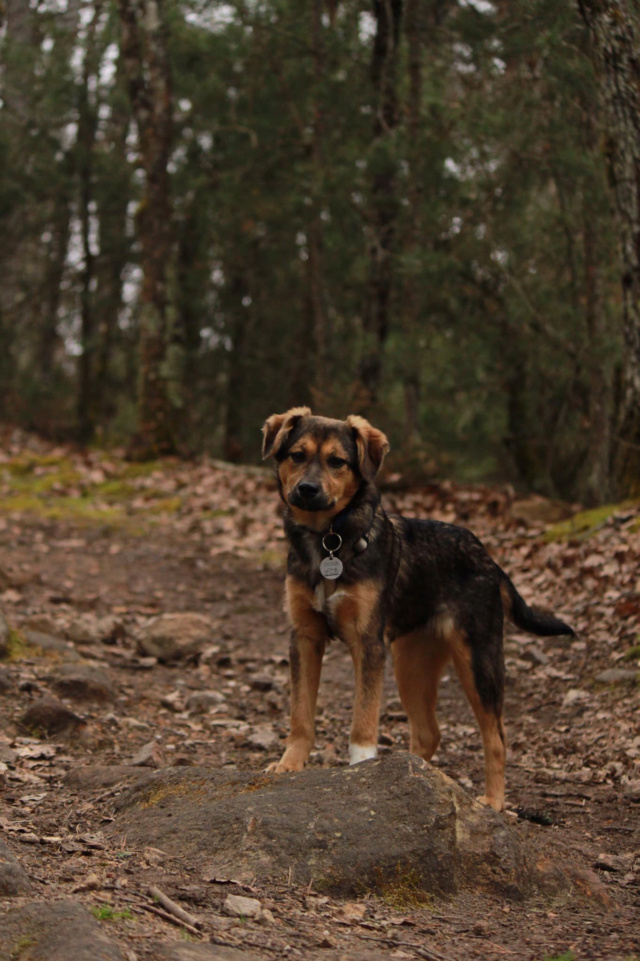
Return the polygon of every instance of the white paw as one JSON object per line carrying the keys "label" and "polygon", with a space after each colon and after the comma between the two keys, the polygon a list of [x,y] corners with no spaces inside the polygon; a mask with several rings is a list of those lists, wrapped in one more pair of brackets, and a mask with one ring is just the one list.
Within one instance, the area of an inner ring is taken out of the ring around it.
{"label": "white paw", "polygon": [[377,756],[377,746],[373,745],[369,746],[365,745],[349,744],[350,765],[354,765]]}

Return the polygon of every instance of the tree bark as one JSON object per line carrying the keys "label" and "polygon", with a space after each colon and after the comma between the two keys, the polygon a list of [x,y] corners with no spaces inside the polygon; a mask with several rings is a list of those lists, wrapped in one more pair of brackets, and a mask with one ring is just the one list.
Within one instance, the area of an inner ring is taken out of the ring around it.
{"label": "tree bark", "polygon": [[143,273],[140,314],[140,346],[139,421],[138,433],[131,446],[130,455],[142,459],[174,452],[176,447],[172,408],[165,368],[167,345],[168,272],[171,253],[171,208],[168,167],[172,137],[172,100],[166,29],[163,19],[163,0],[118,0],[121,25],[121,51],[129,86],[129,94],[137,126],[141,159],[145,174],[145,188],[137,218]]}
{"label": "tree bark", "polygon": [[640,26],[626,0],[578,0],[578,7],[588,29],[593,59],[598,75],[607,131],[607,153],[609,177],[616,204],[621,244],[624,354],[623,358],[622,381],[617,418],[617,445],[614,457],[614,480],[618,496],[636,496],[640,491]]}
{"label": "tree bark", "polygon": [[392,142],[398,122],[397,71],[398,49],[404,0],[374,0],[373,8],[376,21],[376,26],[371,67],[371,75],[375,101],[374,138],[371,154],[372,181],[371,190],[372,206],[369,245],[369,273],[363,311],[364,346],[359,368],[359,395],[356,399],[356,405],[360,411],[367,413],[375,406],[381,385],[383,352],[389,331],[390,304],[393,281],[392,256],[398,210],[396,191],[396,165]]}
{"label": "tree bark", "polygon": [[92,19],[87,30],[82,85],[80,89],[78,113],[79,118],[77,151],[80,194],[79,205],[83,262],[80,297],[81,311],[81,341],[82,351],[78,363],[77,415],[79,441],[85,445],[92,439],[95,428],[93,402],[93,373],[96,348],[96,334],[94,322],[94,308],[92,288],[94,273],[94,256],[91,243],[91,205],[93,194],[93,178],[94,154],[97,124],[97,108],[91,101],[89,86],[99,67],[98,45],[96,32],[102,4],[99,0],[95,5]]}
{"label": "tree bark", "polygon": [[323,141],[323,121],[320,101],[323,76],[322,0],[312,0],[312,41],[314,72],[314,92],[311,149],[312,179],[312,214],[309,226],[309,257],[308,262],[309,296],[314,335],[315,361],[313,392],[313,402],[319,408],[323,407],[328,385],[326,368],[327,356],[327,319],[325,305],[323,274],[323,236],[321,216],[322,147]]}

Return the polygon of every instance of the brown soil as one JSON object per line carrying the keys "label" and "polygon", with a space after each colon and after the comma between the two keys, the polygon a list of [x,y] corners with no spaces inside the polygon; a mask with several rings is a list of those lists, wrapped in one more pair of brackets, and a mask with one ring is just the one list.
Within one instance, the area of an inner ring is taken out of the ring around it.
{"label": "brown soil", "polygon": [[[638,511],[622,511],[599,526],[591,538],[544,542],[541,523],[515,523],[511,493],[458,491],[446,486],[388,498],[407,511],[465,522],[481,536],[530,601],[537,597],[580,629],[577,639],[540,640],[512,634],[507,638],[508,823],[545,860],[571,877],[571,886],[518,903],[486,896],[425,900],[409,881],[380,896],[364,898],[365,914],[309,885],[302,890],[286,882],[238,888],[228,879],[208,880],[161,850],[117,846],[107,835],[118,794],[149,768],[130,766],[139,749],[155,739],[149,765],[194,765],[259,772],[281,752],[272,732],[283,739],[287,732],[288,630],[281,609],[281,541],[274,542],[277,519],[273,487],[247,474],[268,520],[261,545],[239,550],[216,551],[216,533],[203,524],[164,522],[141,531],[8,511],[0,519],[0,604],[12,627],[75,638],[75,651],[103,668],[115,686],[114,700],[62,701],[87,723],[73,733],[42,740],[21,729],[18,721],[39,697],[49,692],[66,652],[19,644],[0,666],[0,753],[1,825],[4,837],[33,881],[32,900],[68,897],[88,905],[131,959],[154,958],[154,943],[180,940],[186,933],[150,911],[149,884],[156,885],[203,923],[203,934],[185,936],[253,951],[260,957],[492,959],[630,959],[640,957],[640,692],[631,682],[598,683],[595,675],[611,667],[634,669],[640,610],[639,535],[632,522]],[[213,620],[215,642],[194,663],[165,666],[137,655],[135,631],[153,613],[202,612]],[[443,741],[434,763],[469,790],[480,794],[482,758],[479,734],[454,676],[442,683],[440,701]],[[336,642],[327,653],[319,704],[318,740],[312,766],[345,765],[351,702],[351,670],[347,652]],[[406,721],[390,674],[381,730],[381,751],[408,749]],[[248,921],[223,917],[221,906],[229,892],[258,898],[274,920]],[[220,691],[226,700],[205,714],[184,709],[189,694],[204,690]],[[115,619],[108,637],[94,626],[106,615]],[[255,731],[263,732],[266,749],[256,744]]]}

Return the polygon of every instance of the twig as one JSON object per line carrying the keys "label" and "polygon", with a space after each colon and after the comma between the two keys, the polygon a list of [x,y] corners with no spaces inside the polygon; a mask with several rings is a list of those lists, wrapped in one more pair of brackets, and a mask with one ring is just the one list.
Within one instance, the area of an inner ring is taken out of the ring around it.
{"label": "twig", "polygon": [[154,914],[175,925],[183,928],[193,934],[200,936],[202,932],[190,924],[178,918],[161,908],[146,904],[139,905],[144,910]]}
{"label": "twig", "polygon": [[411,941],[403,941],[391,938],[380,938],[371,936],[359,935],[361,940],[373,941],[399,947],[411,947],[422,957],[429,961],[452,961],[449,957],[434,950],[430,949]]}
{"label": "twig", "polygon": [[152,897],[170,914],[185,924],[191,926],[196,929],[202,929],[204,924],[173,901],[157,887],[150,885],[149,892]]}

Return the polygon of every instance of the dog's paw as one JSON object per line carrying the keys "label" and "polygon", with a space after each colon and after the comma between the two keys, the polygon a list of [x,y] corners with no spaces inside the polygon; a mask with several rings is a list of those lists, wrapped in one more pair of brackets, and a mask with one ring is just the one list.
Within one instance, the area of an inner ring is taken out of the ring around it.
{"label": "dog's paw", "polygon": [[304,767],[304,763],[290,760],[286,760],[283,758],[279,761],[273,762],[266,767],[266,773],[279,774],[301,771]]}
{"label": "dog's paw", "polygon": [[476,800],[480,803],[486,806],[491,807],[498,813],[501,813],[504,809],[504,802],[499,800],[490,798],[487,795],[477,796]]}

